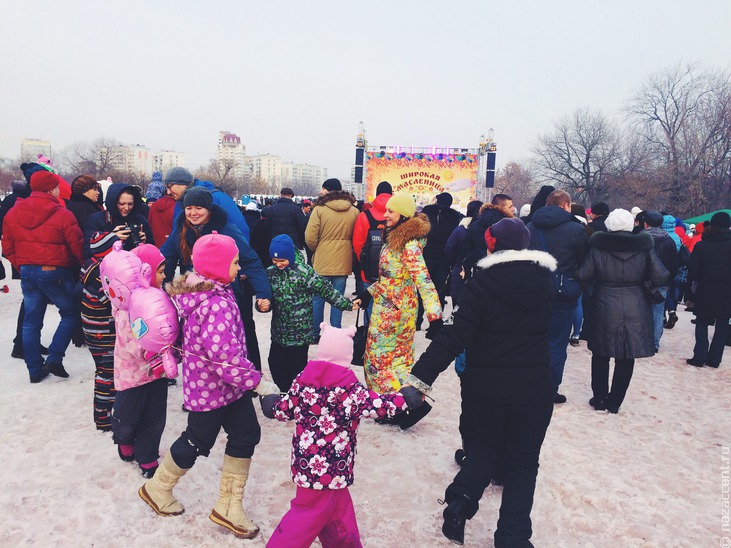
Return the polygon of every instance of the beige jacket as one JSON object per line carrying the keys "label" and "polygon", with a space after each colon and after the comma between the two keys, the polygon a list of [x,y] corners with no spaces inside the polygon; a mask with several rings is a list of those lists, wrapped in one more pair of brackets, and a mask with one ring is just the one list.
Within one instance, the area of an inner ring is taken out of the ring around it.
{"label": "beige jacket", "polygon": [[315,203],[305,233],[305,244],[314,252],[313,267],[317,273],[323,276],[346,276],[352,274],[352,238],[355,222],[359,212],[354,205],[355,199],[351,194],[343,191],[335,191],[322,196]]}

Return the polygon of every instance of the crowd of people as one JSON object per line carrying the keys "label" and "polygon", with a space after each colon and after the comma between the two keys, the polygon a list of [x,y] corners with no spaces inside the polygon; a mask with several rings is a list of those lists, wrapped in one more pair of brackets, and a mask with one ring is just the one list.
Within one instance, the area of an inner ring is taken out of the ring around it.
{"label": "crowd of people", "polygon": [[[200,456],[208,456],[222,427],[227,435],[219,497],[209,518],[244,539],[258,535],[259,527],[243,512],[243,498],[252,458],[261,433],[253,398],[257,394],[265,417],[297,422],[292,442],[292,477],[298,492],[270,539],[269,546],[309,546],[318,536],[324,546],[361,546],[349,487],[352,483],[357,428],[362,418],[407,429],[424,419],[432,408],[425,400],[438,376],[453,362],[461,383],[460,447],[454,455],[460,470],[445,492],[443,534],[462,545],[467,521],[476,514],[483,491],[491,483],[504,486],[495,546],[530,546],[531,513],[541,447],[555,406],[567,402],[560,390],[568,347],[585,341],[591,353],[591,407],[616,415],[626,398],[636,360],[659,352],[663,330],[675,327],[679,302],[695,315],[695,344],[689,366],[718,368],[731,330],[731,218],[722,211],[695,228],[664,212],[615,209],[600,201],[586,210],[566,192],[546,185],[518,212],[508,194],[495,194],[489,203],[470,201],[464,215],[452,207],[452,195],[443,192],[421,210],[412,196],[381,182],[371,203],[357,203],[336,179],[327,179],[314,203],[296,204],[293,190],[283,187],[279,199],[260,210],[253,202],[241,208],[225,193],[180,167],[154,176],[145,195],[135,185],[114,182],[102,197],[100,183],[82,174],[69,185],[47,163],[22,164],[25,181],[17,181],[0,209],[3,253],[20,279],[23,296],[12,357],[25,359],[31,384],[50,376],[69,377],[62,362],[69,344],[86,345],[96,368],[91,412],[97,430],[111,432],[120,460],[136,463],[147,481],[139,490],[140,497],[159,515],[179,515],[185,510],[172,491]],[[166,421],[167,393],[178,375],[160,367],[161,356],[143,348],[136,319],[130,314],[130,291],[139,286],[154,288],[173,305],[181,336],[166,348],[180,364],[187,427],[160,460],[159,445]],[[267,377],[264,373],[253,310],[272,314]],[[362,346],[354,343],[355,326],[342,327],[342,310],[363,309],[367,328]],[[58,307],[61,320],[47,349],[40,342],[47,304]],[[426,316],[429,347],[419,358],[415,354],[415,338]],[[365,385],[360,383],[349,365],[363,359]],[[346,280],[355,275],[355,298],[346,297]],[[310,345],[317,345],[314,361],[309,359]],[[325,302],[330,304],[329,322],[325,322]]]}

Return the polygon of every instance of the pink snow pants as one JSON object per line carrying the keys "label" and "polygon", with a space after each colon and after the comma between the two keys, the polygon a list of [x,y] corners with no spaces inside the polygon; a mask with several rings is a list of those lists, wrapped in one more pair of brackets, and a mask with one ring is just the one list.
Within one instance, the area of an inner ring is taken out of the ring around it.
{"label": "pink snow pants", "polygon": [[362,548],[351,496],[347,488],[335,490],[313,490],[297,486],[296,497],[291,502],[291,508],[284,516],[267,543],[267,548],[309,548],[317,537],[325,548]]}

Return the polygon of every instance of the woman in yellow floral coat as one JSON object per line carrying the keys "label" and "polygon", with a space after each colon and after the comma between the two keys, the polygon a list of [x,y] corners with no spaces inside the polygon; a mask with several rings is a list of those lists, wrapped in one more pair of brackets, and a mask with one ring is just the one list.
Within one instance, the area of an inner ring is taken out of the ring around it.
{"label": "woman in yellow floral coat", "polygon": [[421,296],[429,322],[441,319],[441,309],[438,295],[428,273],[422,254],[426,238],[430,230],[430,223],[424,214],[415,215],[416,206],[412,197],[404,193],[397,193],[387,201],[385,220],[384,243],[379,262],[379,279],[360,295],[361,306],[367,306],[367,302],[372,296],[373,308],[369,325],[365,353],[365,378],[369,388],[379,393],[398,392],[409,374],[414,361],[417,306],[417,291]]}

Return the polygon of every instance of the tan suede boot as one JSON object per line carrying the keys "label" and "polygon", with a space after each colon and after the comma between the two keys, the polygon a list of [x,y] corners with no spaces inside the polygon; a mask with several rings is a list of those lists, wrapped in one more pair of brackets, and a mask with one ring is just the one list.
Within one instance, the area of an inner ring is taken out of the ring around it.
{"label": "tan suede boot", "polygon": [[160,515],[165,516],[181,515],[185,510],[182,504],[177,501],[171,491],[182,476],[186,474],[189,469],[182,469],[177,466],[172,457],[170,452],[168,452],[152,478],[141,487],[138,492],[139,496]]}
{"label": "tan suede boot", "polygon": [[209,517],[214,522],[229,529],[239,538],[254,538],[259,531],[259,527],[246,516],[242,508],[242,501],[244,494],[244,489],[249,473],[251,459],[235,458],[225,454],[220,485],[220,496]]}

